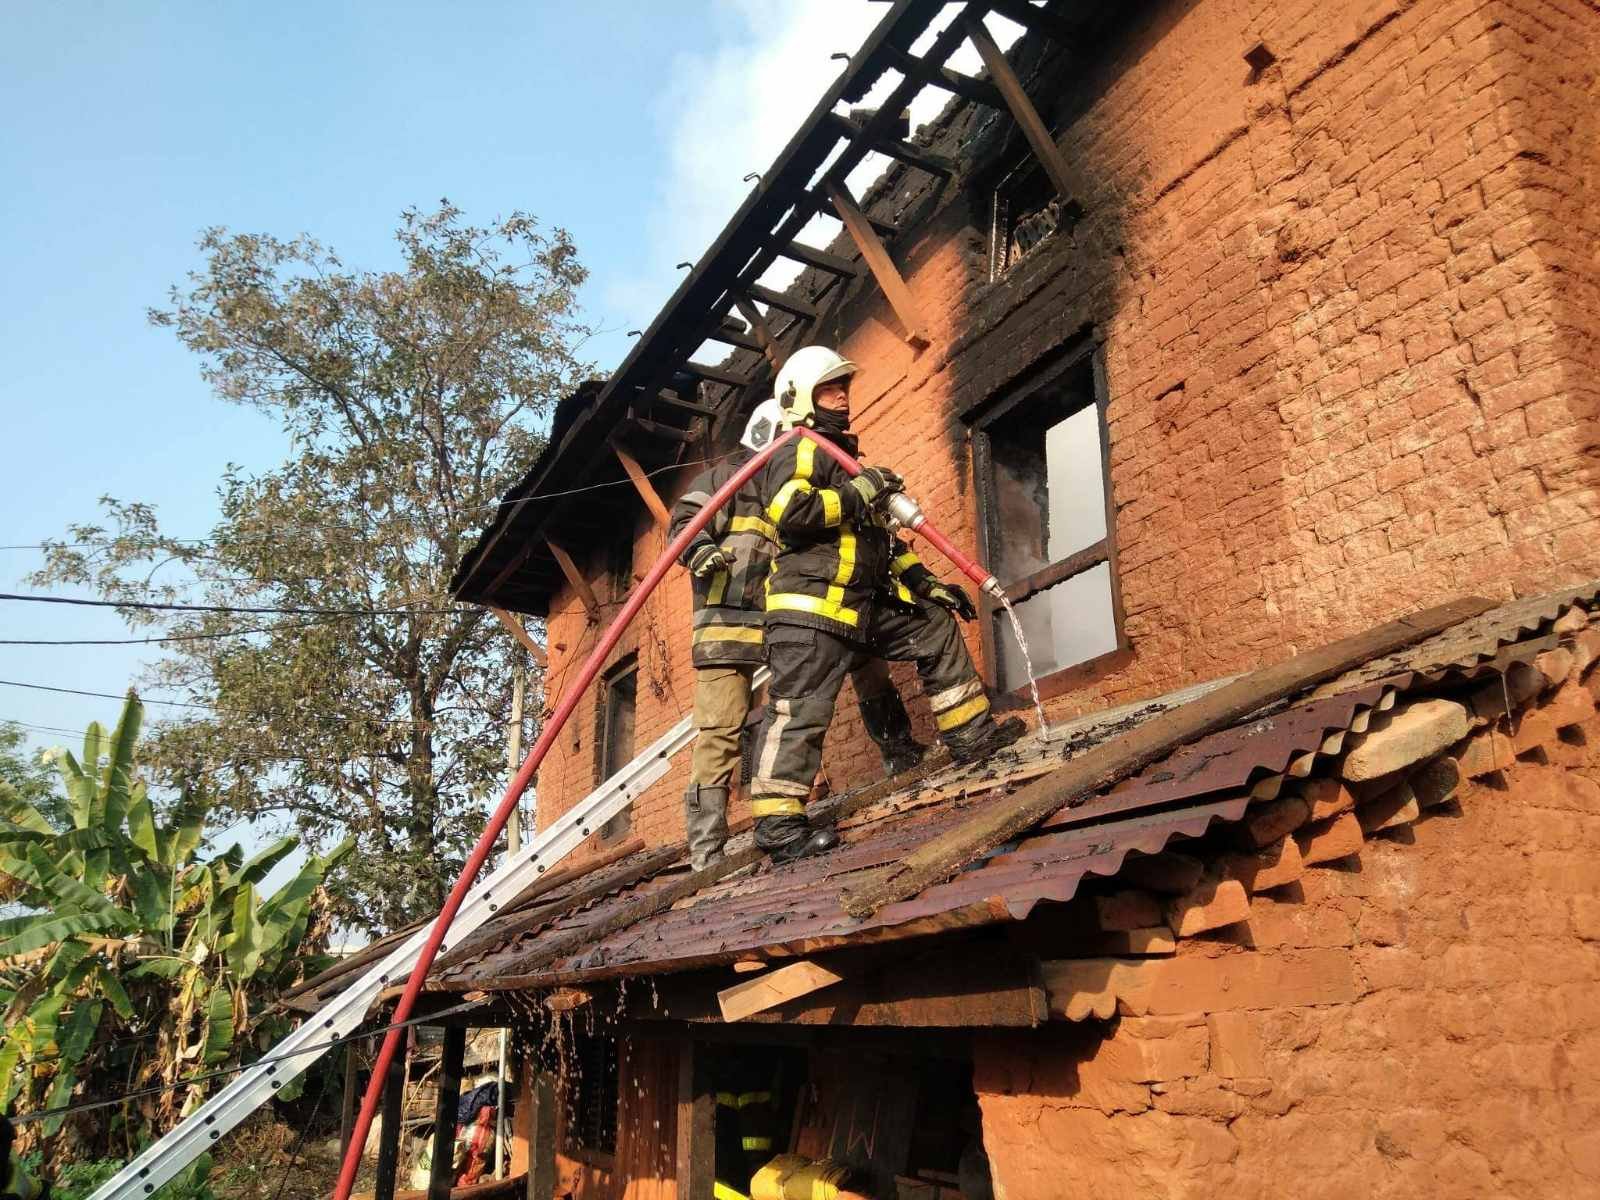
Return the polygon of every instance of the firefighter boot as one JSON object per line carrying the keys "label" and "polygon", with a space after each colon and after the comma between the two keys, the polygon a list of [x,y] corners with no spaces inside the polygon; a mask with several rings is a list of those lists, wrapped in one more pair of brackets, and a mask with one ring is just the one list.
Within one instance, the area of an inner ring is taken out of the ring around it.
{"label": "firefighter boot", "polygon": [[1026,727],[1019,718],[1013,717],[997,722],[986,713],[980,717],[945,733],[943,738],[954,760],[960,764],[976,762],[1001,750],[1020,739],[1026,733]]}
{"label": "firefighter boot", "polygon": [[690,784],[685,793],[685,811],[687,840],[692,868],[698,871],[714,865],[723,858],[723,848],[728,836],[727,811],[729,787],[717,785]]}
{"label": "firefighter boot", "polygon": [[766,852],[775,864],[782,864],[825,852],[840,844],[838,834],[830,828],[812,828],[801,815],[784,814],[756,818],[754,833],[756,846]]}
{"label": "firefighter boot", "polygon": [[879,750],[887,776],[891,778],[919,766],[927,749],[913,737],[909,717],[897,691],[891,690],[860,700],[860,708],[865,728]]}

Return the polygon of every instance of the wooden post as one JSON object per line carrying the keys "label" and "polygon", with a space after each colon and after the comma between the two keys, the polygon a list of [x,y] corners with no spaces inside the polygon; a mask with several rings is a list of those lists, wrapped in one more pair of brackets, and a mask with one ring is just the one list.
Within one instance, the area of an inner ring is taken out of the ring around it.
{"label": "wooden post", "polygon": [[598,623],[600,619],[600,606],[598,600],[589,584],[567,551],[548,537],[546,542],[568,582],[577,594],[591,623]]}
{"label": "wooden post", "polygon": [[782,355],[771,329],[763,315],[749,296],[741,292],[736,292],[733,300],[740,313],[748,323],[753,333],[761,345],[763,352],[774,371],[780,370],[782,363]]}
{"label": "wooden post", "polygon": [[670,527],[671,518],[669,511],[638,461],[613,440],[612,448],[637,491],[657,524],[664,530]]}
{"label": "wooden post", "polygon": [[699,1043],[685,1040],[679,1042],[679,1075],[677,1121],[677,1200],[713,1200],[715,1180],[715,1095],[710,1085],[707,1057]]}
{"label": "wooden post", "polygon": [[1005,56],[983,25],[978,20],[967,20],[966,32],[983,61],[992,81],[1002,94],[1007,106],[1045,170],[1058,194],[1065,200],[1072,190],[1068,179],[1066,164],[1054,139],[1033,105]]}
{"label": "wooden post", "polygon": [[556,1160],[556,1092],[553,1080],[548,1073],[536,1069],[531,1059],[526,1068],[532,1073],[529,1088],[532,1107],[529,1122],[529,1160],[527,1178],[527,1200],[554,1200],[557,1179]]}
{"label": "wooden post", "polygon": [[409,1044],[391,1060],[382,1101],[379,1148],[374,1187],[374,1200],[393,1200],[396,1186],[404,1112],[404,1094],[409,1056]]}
{"label": "wooden post", "polygon": [[440,1075],[438,1079],[432,1154],[428,1190],[428,1200],[447,1200],[454,1184],[454,1155],[457,1105],[459,1101],[466,1035],[466,1026],[453,1023],[444,1027]]}
{"label": "wooden post", "polygon": [[348,1151],[351,1135],[359,1107],[361,1095],[359,1084],[358,1043],[352,1041],[345,1044],[344,1080],[340,1132],[340,1153],[341,1161]]}
{"label": "wooden post", "polygon": [[524,625],[515,615],[504,609],[490,607],[492,613],[523,648],[527,650],[534,661],[542,670],[548,666],[546,651],[531,636]]}
{"label": "wooden post", "polygon": [[828,195],[837,214],[849,233],[903,327],[909,341],[925,346],[930,342],[919,309],[909,288],[871,224],[842,185],[829,181],[826,186]]}

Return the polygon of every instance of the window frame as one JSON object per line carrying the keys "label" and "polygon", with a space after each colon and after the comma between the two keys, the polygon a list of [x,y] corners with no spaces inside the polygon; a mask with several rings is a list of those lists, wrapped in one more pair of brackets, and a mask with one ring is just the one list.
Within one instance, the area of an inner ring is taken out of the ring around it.
{"label": "window frame", "polygon": [[[614,1169],[617,1145],[621,1134],[622,1104],[620,1095],[621,1073],[621,1048],[618,1038],[601,1033],[594,1033],[583,1036],[573,1052],[580,1060],[576,1083],[561,1103],[562,1117],[559,1142],[562,1155],[576,1161],[607,1170]],[[597,1127],[606,1124],[604,1117],[611,1117],[608,1128],[612,1149],[585,1145],[583,1141],[583,1127],[593,1115],[597,1119]],[[603,1077],[615,1076],[611,1089],[594,1088],[592,1092],[584,1093],[585,1082],[593,1072]],[[591,1104],[595,1107],[594,1114],[586,1111]]]}
{"label": "window frame", "polygon": [[[994,469],[991,429],[1011,412],[1073,372],[1089,367],[1100,443],[1105,512],[1105,537],[1020,579],[999,580],[1013,606],[1103,564],[1108,564],[1115,647],[1091,658],[1055,670],[1037,678],[1041,698],[1050,699],[1116,672],[1130,661],[1133,647],[1127,635],[1116,544],[1114,487],[1111,474],[1108,399],[1103,342],[1089,335],[1063,349],[1026,377],[1005,389],[968,415],[974,472],[974,507],[980,547],[985,563],[995,561],[997,548],[989,514],[999,509]],[[1001,665],[994,625],[1001,605],[986,593],[979,593],[981,645],[985,679],[991,688],[1000,688]],[[1029,695],[1025,682],[1007,693],[1018,698]]]}
{"label": "window frame", "polygon": [[[596,701],[594,752],[594,786],[598,787],[607,778],[613,731],[613,700],[617,686],[623,680],[631,677],[633,681],[634,746],[624,763],[637,754],[638,685],[639,659],[635,651],[620,656],[602,675]],[[631,830],[632,802],[600,827],[596,834],[598,844],[613,843]]]}

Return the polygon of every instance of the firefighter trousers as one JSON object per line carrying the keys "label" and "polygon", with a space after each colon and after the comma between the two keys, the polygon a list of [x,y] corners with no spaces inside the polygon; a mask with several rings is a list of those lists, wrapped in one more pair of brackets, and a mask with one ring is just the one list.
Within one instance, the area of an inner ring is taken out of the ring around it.
{"label": "firefighter trousers", "polygon": [[770,850],[806,833],[804,804],[821,763],[824,741],[844,678],[866,654],[889,661],[913,661],[940,734],[948,744],[971,740],[992,723],[987,695],[951,614],[937,605],[920,601],[915,607],[887,603],[876,606],[862,645],[825,631],[804,626],[768,624],[767,633],[768,664],[772,671],[767,719],[756,760],[751,792],[757,846]]}

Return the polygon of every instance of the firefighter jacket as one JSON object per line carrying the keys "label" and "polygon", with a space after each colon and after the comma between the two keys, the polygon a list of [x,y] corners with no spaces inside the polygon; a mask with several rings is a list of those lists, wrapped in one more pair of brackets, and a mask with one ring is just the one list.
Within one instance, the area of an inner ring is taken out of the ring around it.
{"label": "firefighter jacket", "polygon": [[[914,603],[913,593],[933,576],[850,487],[848,474],[808,438],[798,437],[780,448],[756,477],[764,516],[775,531],[779,546],[767,584],[766,609],[768,623],[812,626],[861,644],[867,641],[873,606],[887,602]],[[846,450],[854,450],[854,438],[835,438]]]}
{"label": "firefighter jacket", "polygon": [[[775,530],[763,514],[754,486],[746,485],[716,514],[679,559],[686,568],[697,550],[707,544],[717,545],[734,559],[734,566],[703,577],[691,576],[693,600],[692,663],[697,667],[758,664],[764,661],[763,628],[763,590],[776,545]],[[718,490],[752,455],[744,449],[707,469],[692,481],[686,494],[673,505],[669,536],[676,537]]]}

